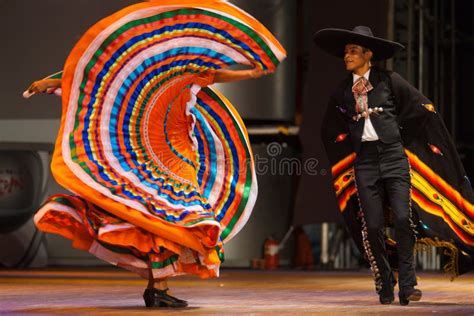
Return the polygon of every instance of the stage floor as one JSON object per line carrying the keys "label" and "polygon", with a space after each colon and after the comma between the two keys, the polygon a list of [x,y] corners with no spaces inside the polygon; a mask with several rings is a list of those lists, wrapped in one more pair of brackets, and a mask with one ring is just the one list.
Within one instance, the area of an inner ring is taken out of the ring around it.
{"label": "stage floor", "polygon": [[[423,299],[419,302],[412,302],[409,306],[403,307],[398,304],[398,298],[393,305],[379,305],[369,271],[353,272],[319,272],[223,270],[219,279],[203,280],[191,277],[179,277],[172,280],[170,285],[174,294],[189,301],[190,306],[183,309],[159,309],[153,311],[178,314],[217,314],[221,315],[238,314],[287,314],[300,315],[304,314],[331,315],[339,314],[362,315],[366,314],[417,315],[433,314],[456,315],[474,315],[474,273],[464,275],[451,282],[445,274],[419,273],[419,288],[423,290]],[[57,314],[70,315],[144,315],[153,312],[145,308],[141,296],[146,282],[128,272],[112,269],[80,270],[51,269],[38,271],[12,271],[0,270],[0,315],[53,315]]]}

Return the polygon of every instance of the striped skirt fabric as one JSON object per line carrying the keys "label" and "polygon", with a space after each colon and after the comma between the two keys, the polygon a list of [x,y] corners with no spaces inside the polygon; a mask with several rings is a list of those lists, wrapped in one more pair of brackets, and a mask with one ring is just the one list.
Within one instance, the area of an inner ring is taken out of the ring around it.
{"label": "striped skirt fabric", "polygon": [[57,182],[75,195],[53,195],[36,214],[35,221],[40,230],[61,235],[72,240],[74,247],[88,251],[102,259],[147,277],[150,264],[155,278],[162,278],[186,273],[207,277],[216,277],[223,258],[223,243],[235,236],[248,220],[257,196],[257,186],[252,154],[246,129],[238,113],[223,95],[212,87],[215,70],[239,64],[273,71],[285,57],[285,51],[269,31],[247,13],[224,1],[184,1],[161,0],[141,3],[125,8],[100,21],[89,29],[74,47],[67,60],[62,75],[62,118],[52,162],[52,172]]}

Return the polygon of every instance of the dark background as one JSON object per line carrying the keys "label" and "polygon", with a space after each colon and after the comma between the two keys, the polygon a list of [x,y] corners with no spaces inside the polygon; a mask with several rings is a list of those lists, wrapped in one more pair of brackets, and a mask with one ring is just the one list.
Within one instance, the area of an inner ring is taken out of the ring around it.
{"label": "dark background", "polygon": [[61,113],[60,102],[46,95],[37,96],[34,102],[21,98],[22,92],[34,81],[61,70],[69,53],[74,45],[88,28],[101,19],[126,6],[138,2],[131,0],[45,0],[40,1],[28,0],[0,0],[0,35],[2,39],[2,47],[0,51],[0,67],[2,75],[0,80],[0,119],[44,119],[59,118]]}
{"label": "dark background", "polygon": [[[276,183],[270,188],[261,186],[258,209],[274,208],[272,196],[286,201],[276,206],[288,214],[288,223],[301,224],[337,220],[339,217],[330,180],[328,162],[320,140],[320,126],[329,96],[337,84],[346,74],[342,61],[328,55],[313,45],[312,36],[315,31],[329,27],[351,29],[358,24],[370,26],[376,36],[391,38],[409,47],[386,65],[398,72],[417,87],[422,83],[422,91],[437,104],[455,141],[470,179],[474,177],[474,130],[471,92],[474,85],[473,0],[361,0],[356,2],[343,0],[323,1],[299,0],[237,0],[232,2],[246,10],[266,25],[288,50],[288,58],[273,76],[253,81],[219,87],[241,113],[248,126],[257,129],[282,126],[300,126],[299,136],[287,136],[277,132],[264,137],[257,132],[250,135],[255,146],[266,146],[272,143],[278,143],[295,157],[304,161],[310,158],[318,160],[318,175],[270,174],[259,175],[260,183]],[[31,82],[61,69],[68,53],[79,38],[92,24],[111,13],[137,1],[129,0],[0,0],[0,28],[2,43],[0,66],[2,73],[0,81],[0,121],[58,119],[60,115],[60,101],[50,96],[36,96],[33,101],[21,99],[21,94]],[[25,132],[26,125],[18,129],[18,136]],[[420,21],[423,21],[422,39],[420,41]],[[419,70],[420,63],[424,67],[421,76]],[[4,139],[0,125],[0,140]]]}

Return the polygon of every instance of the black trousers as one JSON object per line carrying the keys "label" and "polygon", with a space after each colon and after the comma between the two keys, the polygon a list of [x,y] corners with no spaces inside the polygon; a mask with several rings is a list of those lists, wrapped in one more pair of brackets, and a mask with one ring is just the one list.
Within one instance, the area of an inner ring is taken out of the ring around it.
{"label": "black trousers", "polygon": [[382,283],[382,293],[393,287],[394,279],[387,257],[384,238],[384,222],[383,201],[387,198],[393,212],[394,218],[395,238],[397,242],[397,248],[399,260],[399,286],[401,290],[416,286],[414,255],[415,234],[411,224],[410,193],[411,186],[408,161],[401,143],[385,144],[379,141],[363,142],[354,165],[356,182],[360,204],[365,218],[367,230],[367,237],[372,253],[377,265]]}

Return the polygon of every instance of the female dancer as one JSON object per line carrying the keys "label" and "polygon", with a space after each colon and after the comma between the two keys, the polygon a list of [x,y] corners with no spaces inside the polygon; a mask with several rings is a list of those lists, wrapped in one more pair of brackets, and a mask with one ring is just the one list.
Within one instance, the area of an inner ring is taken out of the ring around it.
{"label": "female dancer", "polygon": [[[226,82],[260,77],[274,71],[286,52],[268,30],[246,13],[223,1],[160,0],[141,3],[126,8],[102,20],[88,30],[69,55],[62,74],[33,83],[28,90],[33,94],[61,88],[63,106],[61,123],[52,163],[52,172],[57,182],[76,195],[53,195],[35,215],[35,224],[44,231],[59,234],[72,240],[74,247],[87,251],[106,261],[132,271],[149,280],[144,296],[146,307],[185,307],[188,303],[169,295],[167,278],[183,274],[193,274],[204,278],[218,276],[220,263],[223,259],[223,243],[229,240],[241,229],[250,216],[257,194],[256,178],[250,146],[243,122],[228,100],[215,89],[207,86],[215,82]],[[249,65],[253,69],[236,71],[224,69],[235,64]]]}

